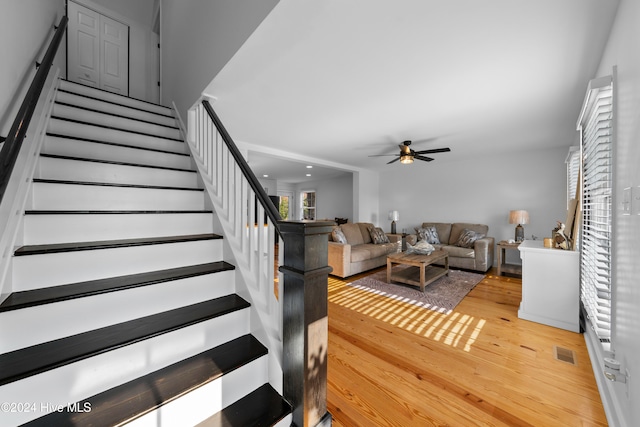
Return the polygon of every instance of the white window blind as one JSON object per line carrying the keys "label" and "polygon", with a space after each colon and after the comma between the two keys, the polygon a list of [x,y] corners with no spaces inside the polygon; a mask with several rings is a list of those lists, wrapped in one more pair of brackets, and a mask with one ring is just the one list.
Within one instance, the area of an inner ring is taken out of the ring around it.
{"label": "white window blind", "polygon": [[580,146],[573,146],[569,148],[569,152],[565,161],[567,168],[567,207],[569,207],[570,201],[577,197],[577,192],[579,175],[581,158],[580,157]]}
{"label": "white window blind", "polygon": [[581,263],[580,267],[581,299],[592,327],[602,342],[608,342],[611,334],[611,290],[612,254],[611,250],[612,226],[612,213],[613,119],[613,96],[612,81],[610,77],[591,80],[578,124],[581,140],[582,164],[582,220],[580,254]]}

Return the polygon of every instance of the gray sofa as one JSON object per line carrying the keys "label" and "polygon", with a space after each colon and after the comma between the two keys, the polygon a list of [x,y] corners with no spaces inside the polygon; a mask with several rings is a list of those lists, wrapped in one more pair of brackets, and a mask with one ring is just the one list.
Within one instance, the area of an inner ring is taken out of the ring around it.
{"label": "gray sofa", "polygon": [[[488,237],[488,226],[483,224],[461,223],[444,223],[426,222],[422,224],[422,228],[435,227],[440,244],[433,244],[434,247],[445,250],[449,255],[449,266],[451,267],[486,272],[492,267],[494,254],[495,241],[493,237]],[[486,236],[476,240],[470,248],[464,247],[458,245],[458,241],[462,233],[466,229]],[[417,234],[411,234],[406,237],[406,243],[412,245],[416,243],[418,239]]]}
{"label": "gray sofa", "polygon": [[347,223],[336,227],[341,230],[346,239],[346,243],[339,243],[333,240],[331,236],[329,237],[328,250],[328,264],[334,269],[330,274],[344,278],[365,271],[385,265],[386,265],[387,254],[401,252],[401,235],[386,235],[391,242],[377,244],[373,243],[369,230],[375,226],[370,223]]}

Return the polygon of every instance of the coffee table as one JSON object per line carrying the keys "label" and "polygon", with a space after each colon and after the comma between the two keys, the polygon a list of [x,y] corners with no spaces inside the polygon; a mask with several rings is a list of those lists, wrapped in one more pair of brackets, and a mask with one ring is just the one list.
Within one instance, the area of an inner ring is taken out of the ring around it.
{"label": "coffee table", "polygon": [[[441,277],[449,274],[449,266],[448,253],[443,250],[436,250],[429,255],[411,254],[404,252],[391,254],[387,256],[387,284],[393,281],[421,287],[420,288],[423,293],[426,286]],[[393,265],[407,265],[414,268],[408,268],[398,272],[393,271]],[[432,264],[439,261],[444,261],[444,267],[436,266]]]}

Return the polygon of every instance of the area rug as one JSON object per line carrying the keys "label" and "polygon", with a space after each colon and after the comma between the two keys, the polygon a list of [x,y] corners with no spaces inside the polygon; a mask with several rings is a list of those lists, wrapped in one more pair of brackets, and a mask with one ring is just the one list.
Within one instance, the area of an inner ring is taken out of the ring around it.
{"label": "area rug", "polygon": [[[404,285],[396,282],[386,283],[386,269],[349,283],[348,286],[368,291],[411,304],[419,306],[442,313],[449,314],[477,284],[481,282],[485,276],[481,274],[457,270],[450,270],[449,275],[441,278],[426,286],[424,294],[417,286]],[[405,268],[412,268],[405,266],[396,266],[393,271]]]}

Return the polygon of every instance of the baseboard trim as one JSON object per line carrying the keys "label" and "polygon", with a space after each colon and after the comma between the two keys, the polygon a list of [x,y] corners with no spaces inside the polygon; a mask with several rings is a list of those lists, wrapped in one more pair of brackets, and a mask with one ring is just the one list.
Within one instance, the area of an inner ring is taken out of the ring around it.
{"label": "baseboard trim", "polygon": [[614,383],[606,379],[603,372],[604,366],[604,354],[599,339],[588,323],[583,336],[584,336],[600,396],[603,404],[607,421],[610,426],[627,427],[621,407],[616,395],[614,388],[619,383]]}

